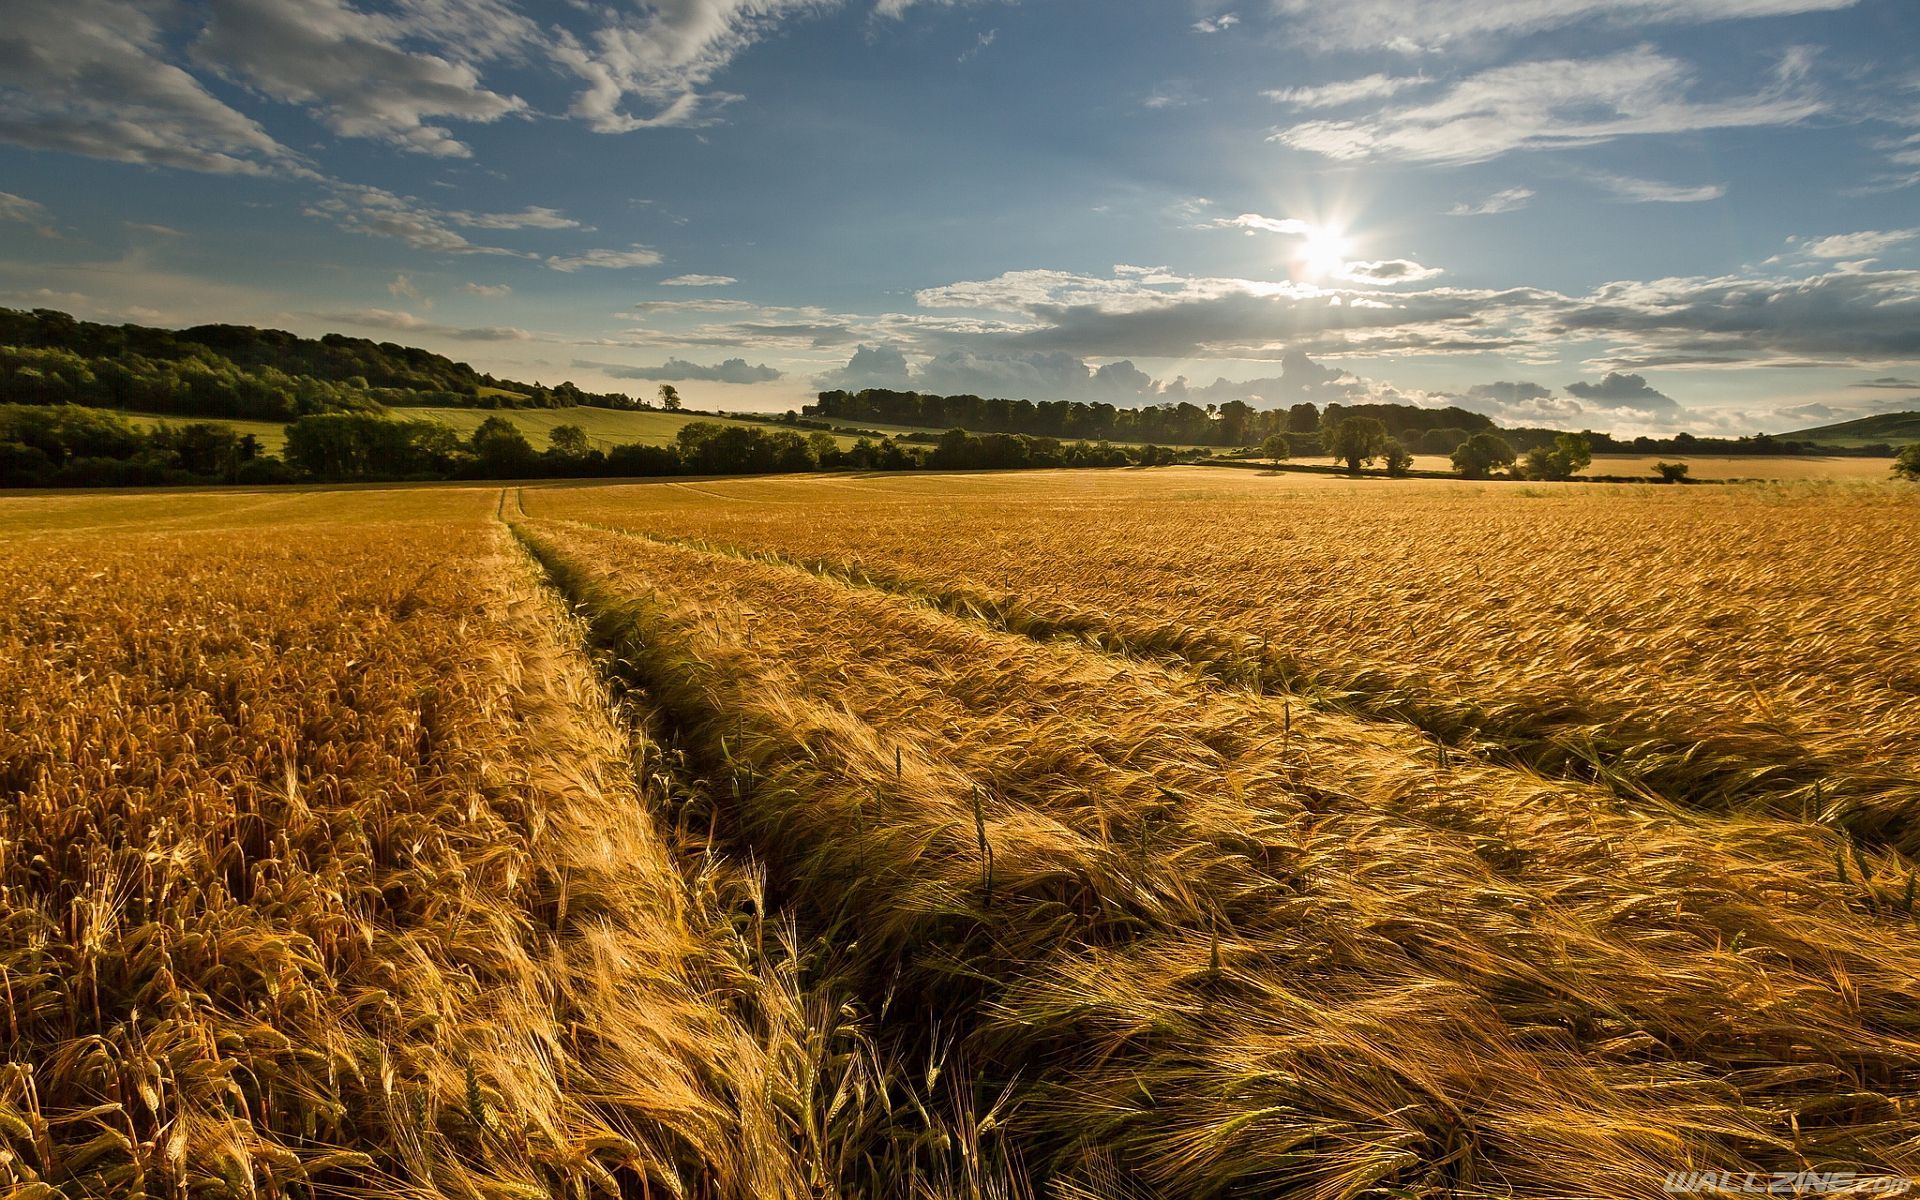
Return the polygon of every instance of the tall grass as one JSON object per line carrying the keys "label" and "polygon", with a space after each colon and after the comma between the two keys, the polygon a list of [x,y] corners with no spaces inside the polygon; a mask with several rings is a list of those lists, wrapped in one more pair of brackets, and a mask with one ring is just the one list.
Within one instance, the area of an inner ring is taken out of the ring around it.
{"label": "tall grass", "polygon": [[1920,1158],[1912,1117],[1920,1091],[1920,943],[1900,861],[1801,822],[1623,808],[1610,793],[1463,756],[1442,763],[1420,731],[1281,697],[1198,686],[1192,675],[993,632],[887,595],[781,566],[536,520],[523,535],[590,619],[613,660],[672,715],[696,759],[724,791],[725,811],[811,925],[854,943],[864,993],[892,998],[885,1020],[898,1037],[933,1023],[957,1033],[985,1091],[1012,1088],[1003,1128],[1038,1179],[1119,1179],[1167,1195],[1658,1195],[1667,1169],[1916,1171]]}

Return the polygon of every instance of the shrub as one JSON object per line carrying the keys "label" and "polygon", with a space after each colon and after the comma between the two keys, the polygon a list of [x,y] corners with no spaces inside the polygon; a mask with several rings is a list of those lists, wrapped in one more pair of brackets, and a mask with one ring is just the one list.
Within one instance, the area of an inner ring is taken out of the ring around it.
{"label": "shrub", "polygon": [[1893,469],[1897,476],[1920,483],[1920,443],[1913,443],[1906,446],[1896,458]]}

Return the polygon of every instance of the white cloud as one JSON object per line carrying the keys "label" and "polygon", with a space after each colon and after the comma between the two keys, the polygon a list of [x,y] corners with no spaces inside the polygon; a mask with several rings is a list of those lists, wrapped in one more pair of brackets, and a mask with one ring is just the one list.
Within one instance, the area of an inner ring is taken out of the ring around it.
{"label": "white cloud", "polygon": [[1319,225],[1296,218],[1273,218],[1251,213],[1245,213],[1229,218],[1220,218],[1208,223],[1207,228],[1240,228],[1252,233],[1261,232],[1294,236],[1308,236],[1318,231]]}
{"label": "white cloud", "polygon": [[722,275],[685,274],[660,281],[663,286],[688,287],[716,287],[732,285],[738,282],[734,277]]}
{"label": "white cloud", "polygon": [[641,245],[634,245],[625,250],[597,249],[574,255],[552,256],[546,259],[546,265],[554,270],[569,273],[585,268],[622,269],[658,265],[663,257],[656,251]]}
{"label": "white cloud", "polygon": [[[620,133],[644,128],[692,124],[707,120],[711,108],[738,98],[727,94],[702,91],[741,51],[771,33],[782,21],[831,8],[830,0],[666,0],[631,16],[621,13],[585,40],[564,33],[558,36],[553,52],[556,60],[576,72],[586,83],[571,111],[599,132]],[[649,110],[639,116],[628,110],[630,100]]]}
{"label": "white cloud", "polygon": [[904,353],[897,347],[860,345],[845,367],[816,376],[814,383],[822,389],[862,390],[867,388],[908,389],[911,383],[909,363]]}
{"label": "white cloud", "polygon": [[1828,236],[1806,240],[1800,247],[1801,252],[1810,257],[1839,260],[1871,257],[1920,237],[1920,228],[1883,231],[1866,231]]}
{"label": "white cloud", "polygon": [[1377,73],[1353,80],[1314,86],[1267,90],[1262,93],[1267,99],[1301,108],[1320,108],[1337,107],[1365,100],[1385,98],[1409,88],[1424,86],[1432,81],[1426,75],[1398,76]]}
{"label": "white cloud", "polygon": [[1588,176],[1597,186],[1622,200],[1637,203],[1693,203],[1721,199],[1726,193],[1725,184],[1679,185],[1604,172],[1593,172]]}
{"label": "white cloud", "polygon": [[1449,215],[1458,216],[1490,215],[1514,211],[1525,207],[1535,194],[1533,190],[1525,187],[1515,187],[1495,192],[1484,200],[1474,204],[1463,202],[1455,204],[1449,211]]}
{"label": "white cloud", "polygon": [[537,206],[531,206],[517,213],[475,213],[454,211],[444,214],[449,221],[464,227],[497,230],[531,229],[552,230],[574,230],[586,228],[582,223],[555,209]]}
{"label": "white cloud", "polygon": [[444,157],[468,157],[472,151],[433,117],[485,123],[526,109],[522,100],[488,90],[470,64],[403,48],[400,41],[414,31],[405,22],[385,14],[355,10],[341,0],[303,0],[298,5],[275,0],[211,0],[211,19],[195,50],[200,60],[275,99],[310,107],[331,130],[340,136],[373,138],[417,152]]}
{"label": "white cloud", "polygon": [[1422,104],[1382,110],[1365,118],[1308,121],[1275,131],[1271,140],[1338,160],[1387,159],[1462,163],[1487,160],[1512,151],[1593,145],[1625,136],[1689,132],[1705,129],[1792,124],[1822,111],[1822,103],[1794,82],[1782,78],[1760,93],[1731,99],[1699,100],[1688,98],[1695,79],[1689,66],[1645,46],[1602,58],[1524,62],[1492,68],[1455,83],[1442,96]]}
{"label": "white cloud", "polygon": [[479,297],[493,299],[505,298],[512,293],[512,288],[506,284],[491,285],[469,282],[461,289],[467,294]]}
{"label": "white cloud", "polygon": [[1600,19],[1630,29],[1654,22],[1680,24],[1851,8],[1856,0],[1471,0],[1339,0],[1274,0],[1274,7],[1308,37],[1324,46],[1352,49],[1381,47],[1405,53],[1434,50],[1462,40],[1532,33]]}
{"label": "white cloud", "polygon": [[409,275],[402,273],[397,275],[387,286],[388,293],[398,299],[409,299],[418,300],[422,299],[422,294]]}
{"label": "white cloud", "polygon": [[135,0],[8,0],[4,25],[0,27],[0,141],[121,161],[228,174],[260,174],[276,168],[292,169],[294,157],[253,120],[220,101],[187,72],[167,61],[159,19],[167,7]]}
{"label": "white cloud", "polygon": [[1228,12],[1215,17],[1203,18],[1192,25],[1194,31],[1205,34],[1224,32],[1239,24],[1241,19],[1236,13]]}

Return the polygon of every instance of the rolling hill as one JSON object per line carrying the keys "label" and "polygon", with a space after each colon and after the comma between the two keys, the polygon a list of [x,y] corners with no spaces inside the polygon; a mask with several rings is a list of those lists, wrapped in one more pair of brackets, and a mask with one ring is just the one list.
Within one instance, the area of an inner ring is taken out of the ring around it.
{"label": "rolling hill", "polygon": [[1920,410],[1877,415],[1795,431],[1782,436],[1790,439],[1815,441],[1829,445],[1848,447],[1885,443],[1897,446],[1910,442],[1920,441]]}

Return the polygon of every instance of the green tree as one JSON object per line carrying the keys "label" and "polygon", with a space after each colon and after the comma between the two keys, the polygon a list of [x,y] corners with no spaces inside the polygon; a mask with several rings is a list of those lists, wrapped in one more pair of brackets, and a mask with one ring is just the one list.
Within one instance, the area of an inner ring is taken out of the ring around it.
{"label": "green tree", "polygon": [[1483,431],[1471,435],[1454,450],[1451,456],[1452,466],[1466,478],[1485,479],[1495,468],[1512,466],[1517,459],[1513,447],[1497,434]]}
{"label": "green tree", "polygon": [[1920,443],[1912,443],[1903,448],[1895,459],[1892,470],[1896,476],[1920,483]]}
{"label": "green tree", "polygon": [[1291,456],[1290,444],[1286,436],[1280,433],[1275,433],[1265,438],[1261,443],[1260,450],[1263,457],[1276,462],[1286,460]]}
{"label": "green tree", "polygon": [[1340,418],[1323,425],[1320,434],[1323,450],[1334,460],[1344,462],[1348,470],[1357,473],[1363,465],[1370,464],[1383,453],[1388,434],[1385,426],[1378,418],[1356,416]]}
{"label": "green tree", "polygon": [[662,408],[668,411],[679,411],[683,404],[676,388],[671,384],[664,383],[659,386],[658,392]]}
{"label": "green tree", "polygon": [[1661,481],[1667,483],[1681,483],[1686,482],[1689,470],[1688,464],[1681,462],[1669,462],[1661,461],[1656,463],[1655,470]]}
{"label": "green tree", "polygon": [[1397,477],[1403,477],[1412,469],[1414,462],[1413,454],[1396,438],[1389,437],[1384,440],[1381,452],[1388,474]]}
{"label": "green tree", "polygon": [[571,459],[585,458],[591,449],[591,443],[585,430],[580,426],[572,424],[564,424],[556,427],[550,431],[549,442],[551,450],[560,457]]}
{"label": "green tree", "polygon": [[1552,447],[1537,446],[1527,452],[1525,473],[1531,478],[1545,480],[1567,480],[1589,465],[1592,459],[1590,439],[1584,434],[1560,433]]}
{"label": "green tree", "polygon": [[822,431],[816,431],[808,435],[807,443],[818,465],[824,468],[836,467],[842,465],[843,460],[838,441],[833,435]]}
{"label": "green tree", "polygon": [[535,459],[535,451],[520,429],[504,417],[490,416],[470,435],[469,446],[483,474],[495,477],[520,475],[529,471]]}

